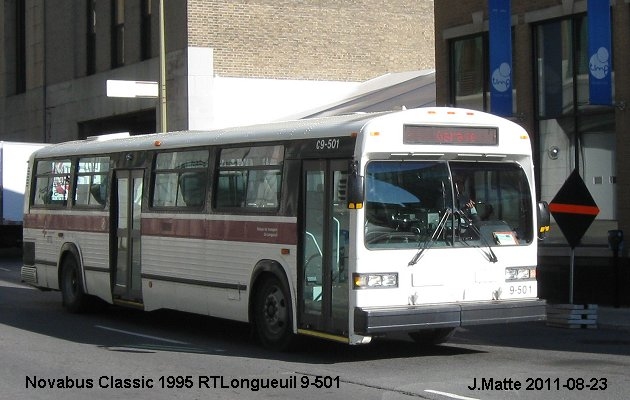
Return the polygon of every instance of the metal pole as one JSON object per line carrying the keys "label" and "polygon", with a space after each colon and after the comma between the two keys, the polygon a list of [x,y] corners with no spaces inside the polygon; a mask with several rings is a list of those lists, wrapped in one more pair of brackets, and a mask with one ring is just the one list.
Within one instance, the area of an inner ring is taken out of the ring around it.
{"label": "metal pole", "polygon": [[619,309],[620,305],[620,278],[619,255],[619,251],[615,250],[613,253],[614,273],[615,291],[614,289],[614,307]]}
{"label": "metal pole", "polygon": [[160,69],[160,83],[159,100],[160,122],[160,132],[167,132],[167,109],[166,86],[166,63],[165,40],[164,8],[164,0],[159,0],[159,35],[160,49],[159,53]]}
{"label": "metal pole", "polygon": [[570,266],[570,272],[569,293],[569,304],[573,304],[574,281],[574,257],[575,249],[573,248],[571,249]]}

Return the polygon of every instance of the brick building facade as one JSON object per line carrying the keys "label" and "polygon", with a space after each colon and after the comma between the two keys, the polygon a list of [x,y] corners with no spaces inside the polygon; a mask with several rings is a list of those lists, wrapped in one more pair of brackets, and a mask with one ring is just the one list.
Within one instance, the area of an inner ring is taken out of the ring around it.
{"label": "brick building facade", "polygon": [[214,49],[215,72],[220,75],[241,77],[363,81],[387,72],[434,68],[433,33],[429,28],[433,23],[433,1],[408,2],[404,1],[364,0],[342,1],[327,0],[319,1],[264,0],[252,1],[218,1],[188,0],[188,45],[195,47],[210,47]]}

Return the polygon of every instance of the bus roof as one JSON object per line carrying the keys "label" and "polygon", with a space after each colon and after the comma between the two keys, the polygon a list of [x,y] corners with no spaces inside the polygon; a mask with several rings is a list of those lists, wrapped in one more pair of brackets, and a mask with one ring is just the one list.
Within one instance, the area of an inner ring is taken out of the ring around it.
{"label": "bus roof", "polygon": [[[375,121],[390,121],[397,118],[401,123],[430,124],[473,125],[490,126],[504,124],[518,125],[499,117],[479,111],[441,107],[429,107],[407,110],[371,113],[363,113],[270,123],[205,131],[181,131],[130,136],[108,135],[50,145],[37,151],[35,157],[40,158],[59,156],[71,156],[79,154],[99,154],[157,149],[157,141],[160,149],[168,149],[212,145],[305,139],[323,137],[342,137],[359,134],[367,123]],[[477,118],[470,118],[473,114]]]}

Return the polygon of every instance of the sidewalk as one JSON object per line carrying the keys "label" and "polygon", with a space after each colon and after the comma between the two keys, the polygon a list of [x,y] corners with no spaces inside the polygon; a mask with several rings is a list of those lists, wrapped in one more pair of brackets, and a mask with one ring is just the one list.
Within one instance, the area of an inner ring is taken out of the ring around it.
{"label": "sidewalk", "polygon": [[598,308],[597,323],[599,328],[608,329],[621,329],[630,331],[630,308],[625,307],[616,308],[609,306],[600,306]]}

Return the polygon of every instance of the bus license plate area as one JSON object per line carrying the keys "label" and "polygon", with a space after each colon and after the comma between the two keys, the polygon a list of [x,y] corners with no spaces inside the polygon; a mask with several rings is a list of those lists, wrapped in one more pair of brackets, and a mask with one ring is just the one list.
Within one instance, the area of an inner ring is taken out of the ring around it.
{"label": "bus license plate area", "polygon": [[525,282],[517,282],[507,283],[501,286],[501,298],[516,298],[537,297],[537,281],[527,281]]}

